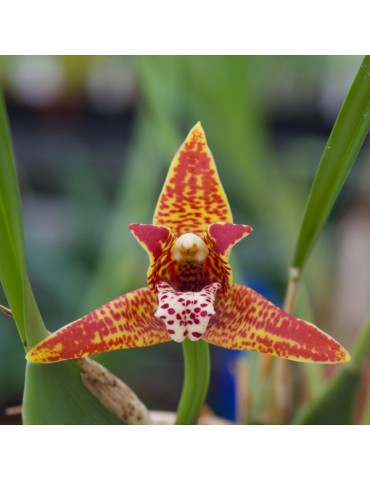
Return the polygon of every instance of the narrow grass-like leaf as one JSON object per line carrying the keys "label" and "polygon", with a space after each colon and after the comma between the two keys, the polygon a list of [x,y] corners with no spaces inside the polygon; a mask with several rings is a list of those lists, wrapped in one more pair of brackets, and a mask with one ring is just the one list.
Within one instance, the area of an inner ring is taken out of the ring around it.
{"label": "narrow grass-like leaf", "polygon": [[23,288],[24,261],[23,250],[23,241],[20,211],[20,201],[16,170],[13,158],[13,151],[3,97],[0,91],[0,279],[14,317],[22,342],[26,344],[26,337],[24,321]]}
{"label": "narrow grass-like leaf", "polygon": [[302,268],[322,227],[326,220],[350,170],[370,129],[370,56],[366,56],[363,61],[339,113],[323,153],[307,202],[292,265],[296,268]]}
{"label": "narrow grass-like leaf", "polygon": [[11,138],[8,123],[3,96],[0,91],[0,278],[22,341],[25,347],[28,348],[43,338],[47,333],[36,304],[28,279],[25,262],[19,190]]}

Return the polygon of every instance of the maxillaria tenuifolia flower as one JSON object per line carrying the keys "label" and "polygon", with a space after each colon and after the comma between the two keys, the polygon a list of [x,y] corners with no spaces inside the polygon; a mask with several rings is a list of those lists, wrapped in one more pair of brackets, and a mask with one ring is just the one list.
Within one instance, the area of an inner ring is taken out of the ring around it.
{"label": "maxillaria tenuifolia flower", "polygon": [[53,333],[28,352],[27,359],[34,362],[56,362],[118,349],[149,346],[173,340],[177,342],[202,340],[225,348],[241,350],[253,350],[294,360],[331,363],[349,361],[349,354],[338,342],[316,327],[285,312],[250,288],[232,283],[232,273],[228,259],[232,247],[252,231],[252,227],[232,223],[232,214],[202,128],[199,122],[194,126],[172,162],[154,214],[153,225],[131,224],[129,229],[149,254],[148,286],[123,295]]}

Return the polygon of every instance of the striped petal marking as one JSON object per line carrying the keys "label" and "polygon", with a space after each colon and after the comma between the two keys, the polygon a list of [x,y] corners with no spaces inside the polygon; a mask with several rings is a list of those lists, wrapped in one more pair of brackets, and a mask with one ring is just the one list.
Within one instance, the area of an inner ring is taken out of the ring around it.
{"label": "striped petal marking", "polygon": [[109,302],[85,316],[65,326],[48,336],[27,353],[26,359],[35,362],[54,362],[82,357],[99,353],[120,349],[149,346],[166,342],[171,340],[163,322],[153,315],[158,305],[157,296],[147,287],[129,293]]}
{"label": "striped petal marking", "polygon": [[285,312],[251,289],[241,285],[234,284],[226,293],[217,299],[215,307],[216,313],[210,321],[203,338],[210,343],[226,348],[238,350],[253,350],[293,360],[326,363],[335,363],[348,361],[350,357],[347,351],[331,337],[313,325],[295,317]]}
{"label": "striped petal marking", "polygon": [[188,338],[193,341],[199,340],[203,335],[212,316],[215,314],[214,305],[216,293],[221,285],[216,282],[205,287],[199,292],[179,292],[174,289],[166,282],[161,282],[157,285],[159,305],[155,315],[163,321],[167,328],[167,332],[174,341],[181,342]]}

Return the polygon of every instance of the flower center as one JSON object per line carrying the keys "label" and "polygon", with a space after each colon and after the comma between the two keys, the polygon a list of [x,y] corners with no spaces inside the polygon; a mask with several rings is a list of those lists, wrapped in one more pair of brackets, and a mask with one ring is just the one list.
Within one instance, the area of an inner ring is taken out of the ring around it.
{"label": "flower center", "polygon": [[206,258],[208,254],[208,249],[204,241],[198,236],[192,233],[186,233],[177,238],[171,250],[172,255],[174,259],[178,262],[194,262],[203,263]]}
{"label": "flower center", "polygon": [[215,313],[214,306],[215,298],[217,291],[222,286],[218,283],[213,283],[206,286],[199,292],[179,292],[174,289],[166,282],[160,282],[157,284],[158,296],[158,308],[154,315],[163,320],[166,326],[168,333],[174,341],[181,342],[188,338],[193,341],[197,341],[201,338],[205,331],[211,318]]}
{"label": "flower center", "polygon": [[182,291],[199,291],[204,285],[204,263],[208,255],[208,249],[202,238],[192,233],[187,233],[180,236],[174,243],[171,250],[172,257],[178,264],[178,288]]}

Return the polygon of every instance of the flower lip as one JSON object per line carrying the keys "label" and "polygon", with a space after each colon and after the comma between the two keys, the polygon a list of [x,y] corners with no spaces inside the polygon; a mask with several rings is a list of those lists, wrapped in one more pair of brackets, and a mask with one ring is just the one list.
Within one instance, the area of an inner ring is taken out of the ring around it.
{"label": "flower lip", "polygon": [[198,341],[205,333],[208,323],[215,313],[214,305],[217,291],[220,289],[221,285],[216,282],[205,286],[201,291],[195,292],[178,292],[166,282],[159,282],[156,286],[158,293],[158,307],[154,315],[159,319],[163,321],[168,333],[173,340],[177,342],[182,342],[187,338],[192,341]]}
{"label": "flower lip", "polygon": [[186,233],[177,238],[171,250],[172,257],[178,262],[191,261],[195,261],[199,263],[203,263],[208,255],[208,248],[203,240],[199,236],[192,233]]}

